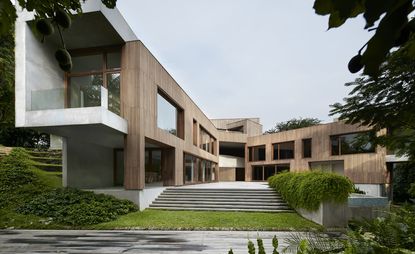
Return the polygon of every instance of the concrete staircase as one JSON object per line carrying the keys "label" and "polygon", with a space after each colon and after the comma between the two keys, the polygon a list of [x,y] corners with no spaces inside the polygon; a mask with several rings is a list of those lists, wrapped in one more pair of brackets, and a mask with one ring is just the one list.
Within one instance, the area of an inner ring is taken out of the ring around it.
{"label": "concrete staircase", "polygon": [[224,189],[177,187],[168,188],[156,198],[148,209],[178,210],[189,210],[212,211],[239,211],[262,212],[294,212],[281,197],[273,189],[232,189],[222,188]]}
{"label": "concrete staircase", "polygon": [[34,166],[42,170],[50,172],[62,172],[62,151],[60,150],[46,150],[28,149],[27,147],[26,151],[30,154],[30,159],[34,162]]}

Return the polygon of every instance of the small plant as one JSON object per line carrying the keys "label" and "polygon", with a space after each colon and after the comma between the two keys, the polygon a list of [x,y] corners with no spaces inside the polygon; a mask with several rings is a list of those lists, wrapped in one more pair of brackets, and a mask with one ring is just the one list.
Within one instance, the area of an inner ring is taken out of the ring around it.
{"label": "small plant", "polygon": [[366,192],[361,190],[357,187],[354,185],[353,186],[353,193],[360,194],[366,194]]}
{"label": "small plant", "polygon": [[254,243],[250,240],[248,242],[248,253],[251,254],[255,254],[255,247]]}
{"label": "small plant", "polygon": [[264,246],[263,241],[262,239],[258,237],[257,240],[258,250],[258,254],[266,254]]}
{"label": "small plant", "polygon": [[228,254],[234,254],[232,248],[228,251]]}
{"label": "small plant", "polygon": [[277,236],[276,238],[275,234],[272,240],[273,252],[272,254],[279,254],[278,250],[277,252],[278,244],[279,244],[278,241]]}

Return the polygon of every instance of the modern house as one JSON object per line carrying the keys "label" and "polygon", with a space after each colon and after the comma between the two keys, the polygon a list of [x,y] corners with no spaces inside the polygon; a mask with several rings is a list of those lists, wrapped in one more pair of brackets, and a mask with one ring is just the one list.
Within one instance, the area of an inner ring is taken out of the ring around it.
{"label": "modern house", "polygon": [[63,141],[63,184],[67,186],[89,189],[131,199],[144,208],[166,186],[176,186],[217,181],[263,181],[277,172],[288,170],[294,171],[318,169],[330,170],[348,176],[363,189],[375,195],[383,195],[384,189],[389,180],[386,151],[369,143],[358,143],[370,132],[370,128],[348,125],[337,122],[273,134],[262,135],[262,126],[258,118],[224,119],[209,119],[163,67],[133,32],[117,9],[106,9],[100,1],[90,0],[83,4],[83,14],[75,18],[71,28],[63,31],[66,46],[72,56],[73,66],[71,72],[63,72],[54,58],[54,53],[60,46],[60,38],[56,33],[46,38],[43,44],[31,26],[34,17],[29,13],[20,11],[16,24],[16,126],[36,129],[62,137]]}

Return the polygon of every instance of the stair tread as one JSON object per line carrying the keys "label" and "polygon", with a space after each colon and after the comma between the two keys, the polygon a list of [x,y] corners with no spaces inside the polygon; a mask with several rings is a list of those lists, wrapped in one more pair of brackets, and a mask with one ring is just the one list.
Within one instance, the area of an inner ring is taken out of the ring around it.
{"label": "stair tread", "polygon": [[295,211],[291,210],[285,210],[275,209],[271,210],[259,209],[254,210],[248,209],[240,209],[220,208],[209,208],[211,209],[203,208],[187,208],[167,207],[150,207],[147,209],[166,210],[182,210],[201,211],[217,211],[236,212],[275,212],[292,213]]}

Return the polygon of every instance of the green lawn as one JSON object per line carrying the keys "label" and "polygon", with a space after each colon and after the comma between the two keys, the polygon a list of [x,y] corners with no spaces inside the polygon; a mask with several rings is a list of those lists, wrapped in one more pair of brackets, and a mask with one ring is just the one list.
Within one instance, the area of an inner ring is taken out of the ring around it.
{"label": "green lawn", "polygon": [[295,213],[269,213],[247,212],[223,212],[201,211],[175,211],[153,210],[145,210],[145,211],[132,213],[122,216],[117,220],[87,227],[91,229],[156,229],[171,230],[175,229],[180,230],[303,230],[322,229],[322,227],[314,223],[303,218]]}

